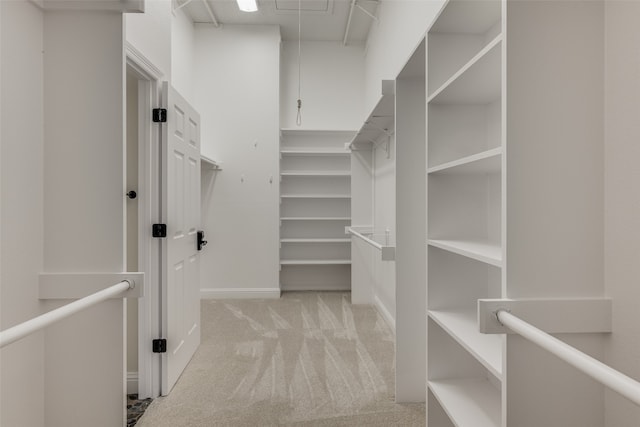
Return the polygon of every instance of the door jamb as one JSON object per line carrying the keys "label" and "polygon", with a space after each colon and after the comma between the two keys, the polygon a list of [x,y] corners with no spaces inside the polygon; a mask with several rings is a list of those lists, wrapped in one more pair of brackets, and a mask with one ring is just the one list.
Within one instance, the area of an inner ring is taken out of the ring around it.
{"label": "door jamb", "polygon": [[159,128],[152,125],[151,110],[157,106],[163,73],[139,51],[128,42],[125,46],[127,68],[133,71],[138,79],[138,120],[139,124],[138,135],[139,146],[138,175],[138,248],[139,270],[145,273],[145,281],[144,298],[138,299],[138,394],[140,399],[153,398],[160,396],[161,372],[161,358],[152,352],[151,341],[160,337],[161,329],[160,290],[161,260],[161,242],[157,239],[153,239],[151,235],[152,224],[159,222],[161,213],[160,194],[160,160]]}

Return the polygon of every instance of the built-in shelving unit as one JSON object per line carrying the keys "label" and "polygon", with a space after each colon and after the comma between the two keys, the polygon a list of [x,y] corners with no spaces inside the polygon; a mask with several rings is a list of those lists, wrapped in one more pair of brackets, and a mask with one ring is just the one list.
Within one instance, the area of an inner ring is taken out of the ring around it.
{"label": "built-in shelving unit", "polygon": [[350,289],[350,271],[351,257],[350,240],[343,229],[351,224],[351,176],[349,151],[344,147],[352,138],[355,131],[341,130],[315,130],[281,129],[280,170],[280,281],[282,290],[315,290]]}
{"label": "built-in shelving unit", "polygon": [[[503,337],[480,334],[477,326],[476,301],[480,298],[502,298],[501,271],[503,260],[502,216],[503,207],[502,188],[503,141],[502,128],[502,58],[503,54],[502,5],[501,0],[476,2],[449,0],[427,35],[427,109],[428,131],[427,139],[428,223],[428,286],[427,290],[428,384],[429,425],[450,425],[458,427],[500,427],[502,416],[501,391],[503,379]],[[445,413],[448,421],[435,419]]]}
{"label": "built-in shelving unit", "polygon": [[[570,2],[483,0],[447,0],[427,34],[427,244],[427,419],[429,427],[505,427],[510,426],[601,427],[605,418],[603,390],[589,378],[518,336],[480,334],[477,309],[479,299],[521,302],[603,296],[603,193],[602,140],[603,118],[602,78],[604,10],[601,3],[588,1]],[[561,333],[561,340],[597,355],[604,343],[596,328],[588,333]],[[552,334],[557,326],[546,323],[548,319],[575,319],[577,310],[558,310],[540,303],[532,312],[546,320],[537,326]],[[400,261],[401,233],[398,226],[397,253]],[[485,312],[482,320],[494,319]],[[592,309],[588,316],[599,317]],[[396,114],[397,125],[403,118]]]}

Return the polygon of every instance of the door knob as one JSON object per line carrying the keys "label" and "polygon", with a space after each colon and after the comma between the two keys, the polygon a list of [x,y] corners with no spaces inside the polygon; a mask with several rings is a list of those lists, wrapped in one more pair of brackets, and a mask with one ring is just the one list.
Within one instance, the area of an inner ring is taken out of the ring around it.
{"label": "door knob", "polygon": [[129,199],[135,199],[137,197],[137,193],[136,192],[132,190],[132,191],[127,192],[126,195]]}

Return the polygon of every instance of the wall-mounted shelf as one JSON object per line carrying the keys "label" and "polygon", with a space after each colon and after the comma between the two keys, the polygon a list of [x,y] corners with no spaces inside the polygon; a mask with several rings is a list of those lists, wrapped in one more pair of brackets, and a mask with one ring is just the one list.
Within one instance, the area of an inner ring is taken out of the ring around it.
{"label": "wall-mounted shelf", "polygon": [[364,124],[351,141],[350,143],[344,146],[352,151],[363,150],[371,150],[376,144],[389,141],[381,140],[381,137],[389,137],[393,134],[395,127],[395,80],[382,80],[382,93],[377,103],[364,122]]}
{"label": "wall-mounted shelf", "polygon": [[201,167],[209,170],[220,171],[222,170],[221,163],[212,159],[209,158],[203,155],[201,155]]}

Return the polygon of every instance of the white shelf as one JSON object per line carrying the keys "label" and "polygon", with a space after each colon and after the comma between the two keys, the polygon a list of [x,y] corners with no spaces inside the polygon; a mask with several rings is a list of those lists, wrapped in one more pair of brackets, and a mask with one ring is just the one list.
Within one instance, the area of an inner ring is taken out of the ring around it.
{"label": "white shelf", "polygon": [[348,238],[284,238],[279,241],[282,243],[350,243],[352,239]]}
{"label": "white shelf", "polygon": [[382,80],[381,95],[376,104],[368,116],[363,125],[347,146],[351,150],[355,151],[360,150],[368,150],[373,148],[374,144],[380,137],[392,134],[395,128],[395,81],[391,80]]}
{"label": "white shelf", "polygon": [[347,265],[351,264],[351,260],[343,259],[337,260],[280,260],[280,265]]}
{"label": "white shelf", "polygon": [[499,267],[502,267],[502,249],[499,245],[476,241],[449,240],[435,239],[429,239],[428,244],[432,246],[470,258],[492,265]]}
{"label": "white shelf", "polygon": [[222,170],[220,162],[214,160],[207,157],[203,155],[201,155],[201,167],[208,169],[217,171]]}
{"label": "white shelf", "polygon": [[279,197],[284,198],[290,198],[311,199],[347,199],[352,197],[350,195],[338,194],[283,194]]}
{"label": "white shelf", "polygon": [[470,353],[498,379],[502,379],[502,337],[498,335],[483,334],[479,332],[477,321],[477,317],[476,308],[470,309],[440,310],[429,310],[429,317],[433,320],[457,342]]}
{"label": "white shelf", "polygon": [[349,221],[352,219],[349,217],[281,217],[280,220],[283,221]]}
{"label": "white shelf", "polygon": [[348,177],[352,176],[351,175],[350,171],[287,171],[281,173],[281,176],[315,176],[320,177],[327,176]]}
{"label": "white shelf", "polygon": [[347,156],[351,153],[343,149],[328,150],[328,149],[321,150],[319,149],[315,150],[311,149],[283,149],[279,152],[283,155],[288,156]]}
{"label": "white shelf", "polygon": [[445,104],[486,104],[499,98],[501,91],[501,47],[502,35],[499,35],[458,71],[428,98],[428,103]]}
{"label": "white shelf", "polygon": [[456,427],[499,427],[501,423],[501,392],[485,379],[452,379],[450,380],[429,381],[428,385],[433,394]]}
{"label": "white shelf", "polygon": [[502,147],[499,147],[459,159],[436,166],[429,168],[427,173],[432,174],[438,173],[441,174],[448,173],[465,174],[488,173],[496,173],[501,171]]}

